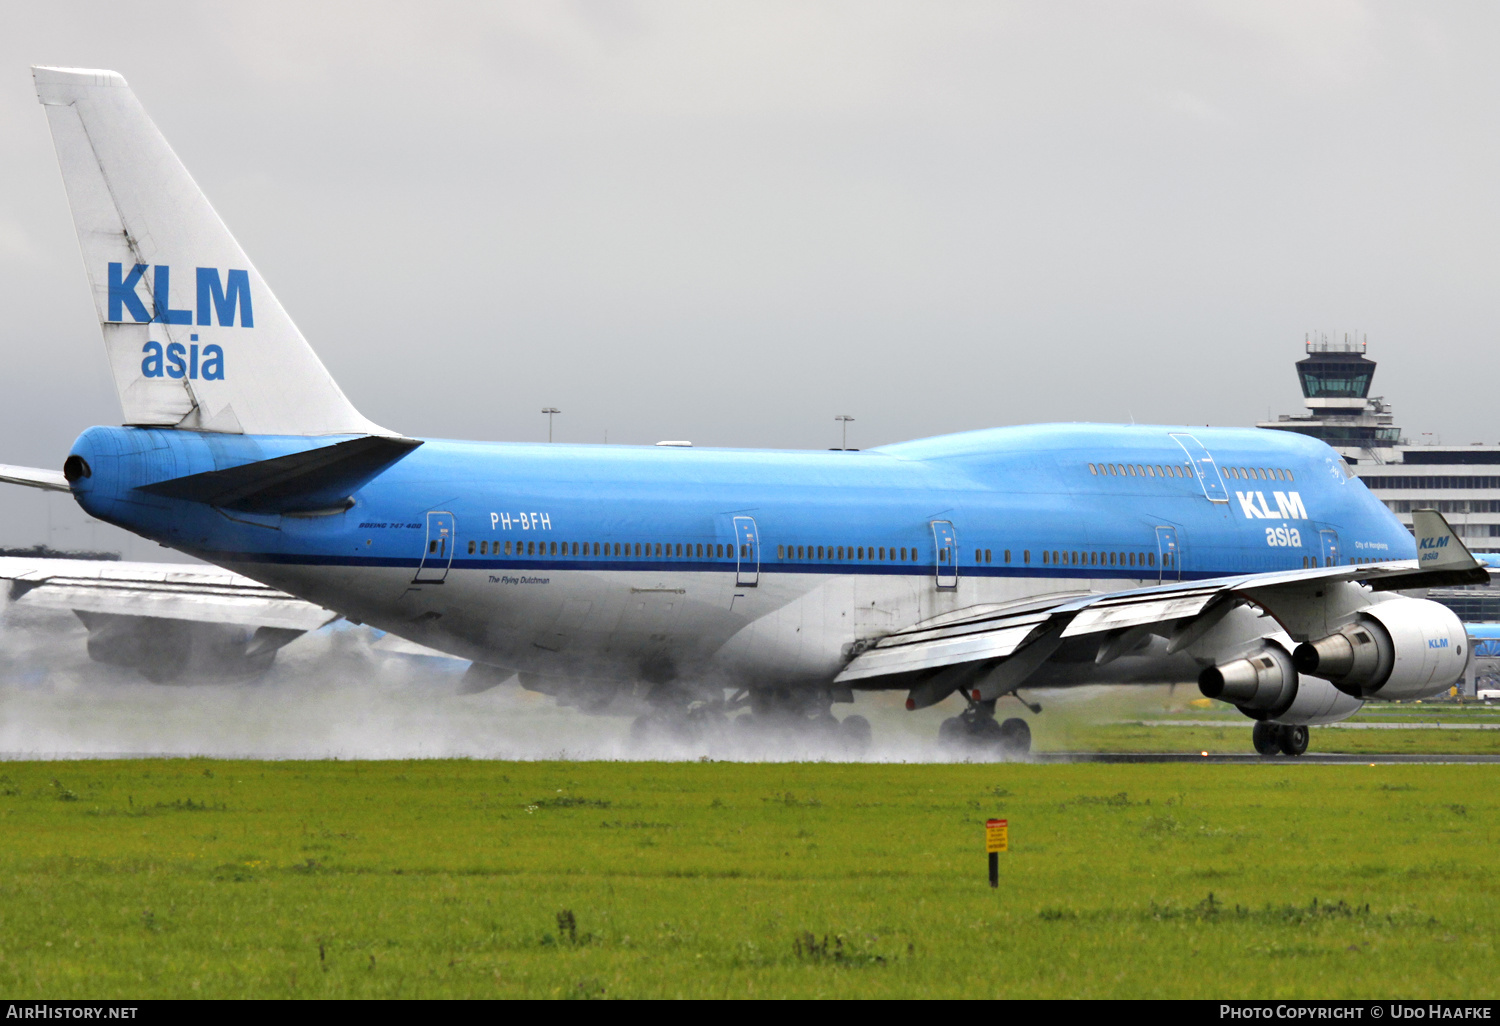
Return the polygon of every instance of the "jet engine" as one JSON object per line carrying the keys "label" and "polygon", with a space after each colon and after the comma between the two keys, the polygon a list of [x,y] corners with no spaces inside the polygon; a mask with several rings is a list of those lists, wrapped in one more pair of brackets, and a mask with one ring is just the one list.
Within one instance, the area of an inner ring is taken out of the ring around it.
{"label": "jet engine", "polygon": [[92,661],[135,670],[152,683],[179,683],[199,681],[244,681],[259,677],[269,669],[279,648],[304,632],[297,630],[196,622],[150,617],[75,611],[88,629],[87,650]]}
{"label": "jet engine", "polygon": [[1329,681],[1299,673],[1293,659],[1282,645],[1269,641],[1251,655],[1203,670],[1199,678],[1200,691],[1207,697],[1229,702],[1250,718],[1286,724],[1305,725],[1333,722],[1347,718],[1362,706],[1362,699],[1338,691]]}
{"label": "jet engine", "polygon": [[1296,647],[1292,664],[1302,673],[1315,673],[1330,680],[1340,691],[1357,698],[1376,698],[1387,700],[1419,698],[1438,693],[1463,676],[1469,656],[1463,624],[1450,609],[1430,600],[1400,598],[1366,607],[1357,618],[1326,637]]}

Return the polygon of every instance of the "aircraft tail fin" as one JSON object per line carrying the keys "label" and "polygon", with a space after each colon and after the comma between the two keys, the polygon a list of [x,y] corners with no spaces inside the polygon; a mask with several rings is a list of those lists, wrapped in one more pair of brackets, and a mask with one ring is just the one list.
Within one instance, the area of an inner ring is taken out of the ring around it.
{"label": "aircraft tail fin", "polygon": [[393,434],[362,417],[336,384],[119,74],[110,71],[33,67],[38,96],[46,111],[126,424],[234,433],[300,435]]}

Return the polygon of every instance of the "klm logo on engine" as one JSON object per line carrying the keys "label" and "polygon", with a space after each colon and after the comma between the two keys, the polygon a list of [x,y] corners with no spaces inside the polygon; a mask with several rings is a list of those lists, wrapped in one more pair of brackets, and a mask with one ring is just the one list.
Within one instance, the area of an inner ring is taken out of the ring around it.
{"label": "klm logo on engine", "polygon": [[1449,647],[1449,638],[1435,638],[1427,640],[1427,647],[1430,649],[1445,649]]}
{"label": "klm logo on engine", "polygon": [[1236,492],[1235,495],[1245,518],[1259,519],[1308,520],[1308,514],[1298,492],[1273,492],[1274,507],[1268,503],[1263,492]]}
{"label": "klm logo on engine", "polygon": [[[238,320],[239,327],[254,327],[252,302],[248,271],[231,269],[221,278],[217,268],[196,268],[196,309],[173,309],[171,303],[171,266],[134,264],[127,274],[122,263],[110,262],[108,266],[108,323],[127,323],[126,314],[135,323],[185,324],[231,326]],[[141,291],[148,269],[151,273],[149,284],[150,309]]]}

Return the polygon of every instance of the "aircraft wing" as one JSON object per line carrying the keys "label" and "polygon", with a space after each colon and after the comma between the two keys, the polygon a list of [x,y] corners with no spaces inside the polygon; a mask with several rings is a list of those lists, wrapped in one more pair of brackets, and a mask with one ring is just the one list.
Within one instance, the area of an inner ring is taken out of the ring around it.
{"label": "aircraft wing", "polygon": [[1355,582],[1377,591],[1489,582],[1489,570],[1469,553],[1439,513],[1426,509],[1414,513],[1419,555],[1417,559],[1232,576],[1107,593],[1062,593],[1043,600],[1008,606],[974,606],[941,615],[887,636],[854,657],[834,681],[845,684],[911,673],[969,666],[975,669],[1030,649],[1040,663],[1066,638],[1155,627],[1169,638],[1168,652],[1181,650],[1199,638],[1235,606],[1248,602],[1265,608],[1292,637],[1305,641],[1321,622],[1324,590],[1336,583]]}
{"label": "aircraft wing", "polygon": [[0,464],[0,482],[55,491],[69,491],[70,487],[64,475],[58,471],[4,464]]}
{"label": "aircraft wing", "polygon": [[338,618],[337,613],[226,570],[207,566],[42,558],[0,557],[0,581],[9,581],[8,595],[11,601],[30,606],[119,615],[234,624],[299,631],[313,630]]}

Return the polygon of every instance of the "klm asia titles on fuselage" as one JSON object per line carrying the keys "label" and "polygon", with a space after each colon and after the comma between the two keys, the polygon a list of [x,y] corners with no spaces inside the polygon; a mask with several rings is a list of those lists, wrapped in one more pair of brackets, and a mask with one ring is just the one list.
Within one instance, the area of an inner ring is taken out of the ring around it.
{"label": "klm asia titles on fuselage", "polygon": [[[240,327],[253,328],[254,322],[248,271],[232,269],[221,279],[218,268],[196,267],[196,322],[193,310],[171,308],[171,266],[136,264],[126,273],[122,262],[108,262],[108,297],[110,322],[123,323],[127,312],[134,322],[210,326],[234,326],[237,314]],[[149,378],[224,380],[226,371],[223,347],[212,343],[199,348],[197,334],[191,334],[189,343],[147,341],[143,347],[142,376]],[[149,268],[152,272],[151,292],[153,310],[148,310],[137,290]]]}

